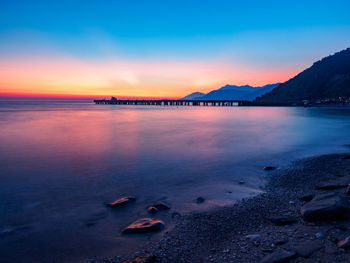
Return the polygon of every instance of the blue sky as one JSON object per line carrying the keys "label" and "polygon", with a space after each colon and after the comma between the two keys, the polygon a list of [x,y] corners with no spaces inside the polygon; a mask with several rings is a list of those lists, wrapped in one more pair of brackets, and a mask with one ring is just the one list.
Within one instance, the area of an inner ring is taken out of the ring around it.
{"label": "blue sky", "polygon": [[[350,1],[341,0],[325,1],[222,1],[136,1],[33,1],[1,0],[0,5],[0,58],[12,59],[37,57],[49,59],[60,57],[68,57],[87,62],[119,60],[128,61],[154,62],[160,64],[174,61],[179,62],[216,63],[232,64],[234,69],[238,67],[254,68],[253,72],[264,69],[272,71],[281,68],[290,68],[291,75],[308,66],[318,59],[350,46]],[[250,80],[225,77],[224,82],[241,82]],[[277,73],[276,82],[285,80],[279,78]],[[260,82],[254,79],[253,84]]]}

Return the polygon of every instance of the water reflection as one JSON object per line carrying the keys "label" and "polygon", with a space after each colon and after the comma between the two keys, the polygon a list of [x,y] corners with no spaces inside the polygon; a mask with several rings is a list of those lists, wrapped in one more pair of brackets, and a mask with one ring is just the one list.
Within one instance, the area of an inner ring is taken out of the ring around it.
{"label": "water reflection", "polygon": [[[40,241],[48,258],[56,256],[59,250],[64,255],[70,254],[70,258],[63,258],[68,262],[96,255],[108,256],[146,239],[126,239],[119,236],[119,229],[137,218],[147,215],[145,207],[155,201],[162,199],[170,203],[173,209],[182,213],[231,203],[240,198],[260,191],[262,167],[269,164],[284,165],[295,159],[322,153],[346,151],[345,145],[350,143],[347,137],[350,131],[349,109],[241,107],[163,107],[96,105],[82,101],[75,103],[65,101],[43,102],[13,102],[0,102],[0,148],[0,225],[5,229],[17,229],[11,234],[0,237],[0,253],[7,256],[18,255],[14,262],[21,256],[28,256],[28,262],[37,260],[37,252],[33,244]],[[104,208],[104,203],[124,195],[135,195],[138,199],[132,209],[121,213],[112,213]],[[104,215],[96,226],[89,228],[81,227],[90,216],[100,213]],[[203,196],[209,201],[199,207],[194,201],[198,196]],[[170,219],[167,213],[159,216],[169,224]],[[243,179],[246,183],[241,186],[238,182]],[[71,242],[80,243],[76,247]],[[101,246],[91,246],[97,243]]]}

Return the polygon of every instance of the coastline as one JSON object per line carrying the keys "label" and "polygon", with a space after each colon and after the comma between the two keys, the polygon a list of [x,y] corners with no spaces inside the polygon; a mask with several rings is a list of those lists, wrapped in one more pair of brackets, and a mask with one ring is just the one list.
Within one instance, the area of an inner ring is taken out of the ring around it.
{"label": "coastline", "polygon": [[[89,259],[85,261],[90,263],[111,262],[133,262],[132,259],[139,256],[146,256],[142,262],[258,262],[270,255],[276,255],[287,252],[292,256],[284,262],[349,262],[350,250],[337,247],[337,243],[350,235],[350,218],[347,213],[345,219],[310,222],[304,220],[300,213],[300,208],[307,202],[300,200],[300,196],[332,193],[343,194],[346,188],[341,187],[329,190],[318,190],[319,184],[350,184],[350,159],[344,159],[345,154],[332,154],[313,157],[294,162],[289,168],[270,172],[267,173],[267,182],[265,186],[265,192],[254,197],[240,200],[232,206],[181,216],[174,219],[175,227],[170,231],[165,233],[161,240],[147,244],[144,249],[138,251],[134,254],[101,259]],[[295,218],[295,222],[279,225],[271,221],[272,218],[282,218]],[[302,252],[295,252],[299,249],[304,250],[305,254],[301,256]]]}

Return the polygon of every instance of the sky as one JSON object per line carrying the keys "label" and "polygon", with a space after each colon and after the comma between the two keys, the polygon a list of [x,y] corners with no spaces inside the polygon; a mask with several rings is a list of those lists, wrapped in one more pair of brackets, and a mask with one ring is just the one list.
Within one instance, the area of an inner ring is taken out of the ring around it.
{"label": "sky", "polygon": [[52,1],[0,0],[0,96],[69,96],[139,98],[179,98],[196,91],[207,92],[227,84],[261,86],[266,84],[286,81],[318,60],[343,49],[350,47],[350,0],[330,0],[259,1],[249,0],[244,1],[206,0],[148,0]]}

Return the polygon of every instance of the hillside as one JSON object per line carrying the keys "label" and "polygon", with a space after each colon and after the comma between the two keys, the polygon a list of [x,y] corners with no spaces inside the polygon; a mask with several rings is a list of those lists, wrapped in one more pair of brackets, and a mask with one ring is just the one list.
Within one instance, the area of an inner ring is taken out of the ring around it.
{"label": "hillside", "polygon": [[334,54],[314,63],[311,67],[305,70],[286,82],[280,85],[270,92],[256,99],[254,102],[260,104],[301,104],[305,100],[311,103],[327,102],[328,101],[341,102],[350,98],[350,48]]}

